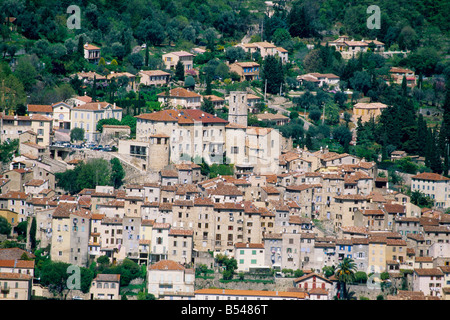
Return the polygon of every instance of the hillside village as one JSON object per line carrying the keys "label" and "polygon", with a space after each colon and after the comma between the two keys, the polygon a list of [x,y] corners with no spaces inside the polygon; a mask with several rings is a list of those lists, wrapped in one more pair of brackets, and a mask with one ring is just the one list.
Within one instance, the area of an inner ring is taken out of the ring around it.
{"label": "hillside village", "polygon": [[[327,34],[294,35],[295,24],[289,29],[273,26],[304,9],[306,0],[290,3],[265,1],[263,13],[255,9],[247,19],[263,19],[271,33],[255,24],[249,30],[236,26],[235,34],[216,22],[216,28],[190,24],[178,15],[170,20],[179,35],[173,36],[168,29],[164,39],[154,40],[159,26],[146,18],[130,33],[117,34],[116,41],[102,39],[88,28],[67,36],[66,42],[39,40],[17,49],[32,32],[26,26],[20,9],[6,3],[2,39],[0,121],[0,300],[64,299],[70,300],[450,300],[450,182],[449,169],[450,121],[449,60],[446,30],[436,34],[443,58],[431,57],[429,38],[406,45],[408,33],[402,29],[400,40],[388,42],[371,32],[365,37],[341,30]],[[94,16],[101,14],[95,5],[89,7],[87,18],[94,31]],[[418,61],[435,58],[433,68]],[[81,270],[73,285],[71,269]]]}

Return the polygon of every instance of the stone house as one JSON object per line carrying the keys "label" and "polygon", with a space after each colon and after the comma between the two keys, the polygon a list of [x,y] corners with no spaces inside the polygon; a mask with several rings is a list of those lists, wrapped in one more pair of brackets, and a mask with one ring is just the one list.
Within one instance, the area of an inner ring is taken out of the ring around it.
{"label": "stone house", "polygon": [[194,285],[195,275],[193,269],[187,269],[177,262],[169,260],[162,260],[154,264],[148,266],[147,277],[147,292],[154,295],[158,299],[167,299],[171,298],[175,299],[192,298],[194,295]]}
{"label": "stone house", "polygon": [[91,300],[120,300],[119,290],[120,288],[120,274],[98,274],[91,284],[90,290],[90,294]]}

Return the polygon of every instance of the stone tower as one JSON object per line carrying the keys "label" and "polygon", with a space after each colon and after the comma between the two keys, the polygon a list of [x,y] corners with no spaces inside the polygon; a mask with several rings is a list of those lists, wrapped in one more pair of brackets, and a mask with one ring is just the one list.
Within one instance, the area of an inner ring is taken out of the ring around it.
{"label": "stone tower", "polygon": [[228,121],[231,123],[240,125],[247,126],[248,115],[248,111],[247,92],[243,91],[231,91],[229,99],[229,108]]}
{"label": "stone tower", "polygon": [[150,141],[148,157],[148,168],[153,171],[159,171],[169,164],[169,139],[170,137],[164,134],[155,134],[150,137]]}

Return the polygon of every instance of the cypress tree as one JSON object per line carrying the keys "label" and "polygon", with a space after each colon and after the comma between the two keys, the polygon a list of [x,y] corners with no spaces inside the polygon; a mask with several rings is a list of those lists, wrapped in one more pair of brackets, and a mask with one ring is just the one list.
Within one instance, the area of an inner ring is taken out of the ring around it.
{"label": "cypress tree", "polygon": [[177,81],[184,81],[184,78],[185,72],[183,63],[179,60],[176,65],[175,72],[175,77]]}
{"label": "cypress tree", "polygon": [[407,85],[406,76],[403,76],[401,87],[402,89],[402,94],[405,98],[407,94]]}
{"label": "cypress tree", "polygon": [[77,52],[80,57],[84,57],[84,38],[81,34],[78,41]]}
{"label": "cypress tree", "polygon": [[441,174],[443,170],[443,165],[442,163],[440,154],[437,149],[436,133],[434,130],[430,130],[430,138],[429,142],[430,148],[429,153],[428,155],[430,159],[429,164],[431,170],[435,173]]}
{"label": "cypress tree", "polygon": [[206,81],[206,87],[205,94],[207,95],[211,95],[212,93],[212,89],[211,80],[208,78]]}
{"label": "cypress tree", "polygon": [[269,55],[265,60],[263,65],[262,76],[262,82],[264,87],[267,79],[267,92],[272,94],[276,94],[280,92],[280,87],[284,81],[283,66],[281,60],[271,55]]}
{"label": "cypress tree", "polygon": [[445,98],[443,106],[443,111],[444,109],[443,115],[443,119],[441,128],[444,130],[445,136],[445,140],[448,145],[450,142],[450,79],[448,79],[445,86],[446,90]]}
{"label": "cypress tree", "polygon": [[32,220],[30,228],[30,242],[31,250],[34,251],[34,248],[35,250],[37,244],[36,239],[37,224],[36,223],[36,217],[33,217]]}
{"label": "cypress tree", "polygon": [[97,98],[96,95],[96,89],[97,85],[96,80],[96,76],[94,75],[93,83],[92,88],[92,101],[95,102]]}
{"label": "cypress tree", "polygon": [[417,134],[418,154],[421,156],[425,156],[425,149],[427,141],[427,125],[422,114],[419,114],[417,122]]}
{"label": "cypress tree", "polygon": [[149,51],[148,46],[146,46],[144,59],[144,63],[146,67],[148,67],[149,61]]}

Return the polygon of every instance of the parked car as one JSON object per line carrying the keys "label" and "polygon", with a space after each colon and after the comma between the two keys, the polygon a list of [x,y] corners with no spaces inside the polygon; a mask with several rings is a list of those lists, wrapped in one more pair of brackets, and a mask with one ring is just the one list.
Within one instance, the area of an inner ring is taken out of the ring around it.
{"label": "parked car", "polygon": [[101,145],[99,145],[93,148],[93,150],[95,150],[99,151],[103,149],[103,146]]}

